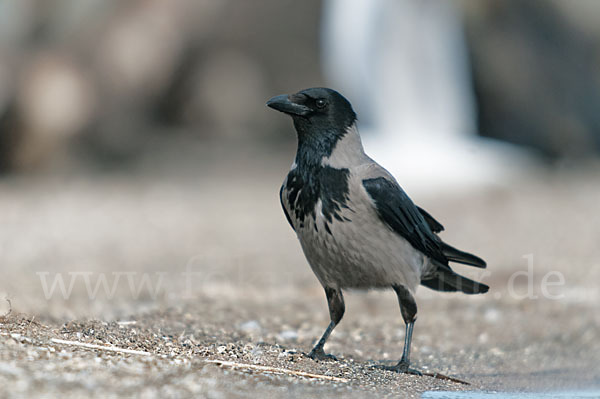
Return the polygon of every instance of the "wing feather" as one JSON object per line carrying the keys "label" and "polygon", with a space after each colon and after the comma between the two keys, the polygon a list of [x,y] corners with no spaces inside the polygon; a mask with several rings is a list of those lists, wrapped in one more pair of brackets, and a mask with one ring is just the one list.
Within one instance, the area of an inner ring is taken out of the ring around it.
{"label": "wing feather", "polygon": [[417,208],[426,221],[430,228],[434,233],[438,233],[444,231],[444,226],[440,223],[434,218],[428,212],[421,208],[422,207],[417,206]]}
{"label": "wing feather", "polygon": [[440,239],[436,236],[425,218],[418,208],[396,182],[382,176],[373,178],[365,179],[362,182],[367,192],[372,199],[377,212],[382,221],[398,234],[407,240],[412,246],[426,255],[444,264],[448,262],[442,251],[442,244]]}

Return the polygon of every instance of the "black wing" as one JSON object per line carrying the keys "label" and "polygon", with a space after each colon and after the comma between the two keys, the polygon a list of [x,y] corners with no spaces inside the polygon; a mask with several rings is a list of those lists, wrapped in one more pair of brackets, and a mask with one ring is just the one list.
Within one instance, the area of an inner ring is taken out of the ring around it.
{"label": "black wing", "polygon": [[293,225],[290,217],[287,211],[283,201],[283,193],[284,185],[282,185],[280,189],[279,196],[281,205],[284,213],[288,222],[294,231],[295,231],[295,229]]}
{"label": "black wing", "polygon": [[427,221],[418,208],[401,188],[398,184],[383,177],[368,179],[363,180],[363,185],[375,204],[378,215],[384,222],[397,233],[408,241],[412,246],[426,255],[446,265],[448,260],[442,252],[442,244],[440,239],[435,235]]}
{"label": "black wing", "polygon": [[417,208],[428,224],[431,229],[434,233],[438,233],[444,231],[444,226],[440,223],[434,218],[426,211],[420,207],[418,205]]}
{"label": "black wing", "polygon": [[374,202],[378,214],[383,222],[408,241],[415,248],[447,268],[448,261],[456,262],[481,268],[486,268],[486,261],[472,254],[457,249],[445,243],[433,233],[443,230],[443,226],[424,210],[416,206],[398,184],[384,177],[376,178],[363,180],[363,185]]}

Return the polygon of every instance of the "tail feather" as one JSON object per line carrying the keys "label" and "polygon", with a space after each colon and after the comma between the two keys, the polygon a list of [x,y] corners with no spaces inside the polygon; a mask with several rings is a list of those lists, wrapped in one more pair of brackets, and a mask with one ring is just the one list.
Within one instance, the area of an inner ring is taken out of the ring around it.
{"label": "tail feather", "polygon": [[421,284],[433,290],[449,292],[455,292],[459,291],[468,294],[480,294],[485,293],[489,290],[489,286],[472,280],[454,273],[450,268],[439,268],[433,275],[425,280],[421,281]]}
{"label": "tail feather", "polygon": [[487,264],[484,260],[474,255],[457,249],[445,243],[442,243],[442,253],[449,259],[447,260],[455,262],[482,268],[486,268]]}

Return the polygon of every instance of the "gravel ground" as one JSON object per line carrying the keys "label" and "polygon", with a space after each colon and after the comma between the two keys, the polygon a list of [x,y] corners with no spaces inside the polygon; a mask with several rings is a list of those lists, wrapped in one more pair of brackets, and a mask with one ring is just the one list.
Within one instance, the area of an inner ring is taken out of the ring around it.
{"label": "gravel ground", "polygon": [[[597,167],[520,176],[510,186],[442,196],[412,197],[446,225],[445,240],[488,259],[488,273],[456,266],[462,272],[490,284],[490,293],[476,297],[436,293],[423,288],[418,291],[419,318],[414,329],[413,356],[415,366],[426,372],[441,373],[469,382],[471,386],[430,377],[416,377],[373,369],[372,364],[395,361],[401,354],[404,328],[393,292],[347,292],[345,317],[325,348],[337,356],[339,362],[314,362],[304,356],[329,322],[324,293],[311,273],[279,207],[277,193],[292,154],[288,147],[267,155],[251,148],[234,153],[217,146],[167,152],[159,158],[142,159],[134,170],[15,177],[0,179],[0,259],[2,270],[0,296],[11,300],[0,304],[0,356],[0,397],[177,397],[196,396],[213,398],[260,397],[344,397],[387,396],[417,397],[429,390],[549,391],[600,387],[600,315],[598,311],[600,271],[600,187]],[[285,371],[233,367],[214,360],[279,368]],[[116,352],[102,347],[129,349],[136,353]],[[293,371],[317,374],[318,378],[296,375]],[[89,349],[72,343],[101,345]],[[62,277],[65,290],[56,282]]]}

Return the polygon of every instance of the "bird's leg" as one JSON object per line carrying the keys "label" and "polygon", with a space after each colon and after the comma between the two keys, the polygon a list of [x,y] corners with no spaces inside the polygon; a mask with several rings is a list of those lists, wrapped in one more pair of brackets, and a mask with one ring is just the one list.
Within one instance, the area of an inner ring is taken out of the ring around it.
{"label": "bird's leg", "polygon": [[416,319],[417,309],[416,303],[411,293],[404,286],[393,286],[394,289],[398,297],[402,315],[406,325],[405,339],[403,353],[399,362],[393,366],[378,366],[382,369],[404,373],[419,375],[423,375],[420,371],[410,368],[410,350],[414,323]]}
{"label": "bird's leg", "polygon": [[414,321],[406,324],[406,328],[405,337],[404,347],[402,356],[400,360],[396,365],[391,367],[389,370],[411,374],[422,375],[420,371],[410,368],[410,348],[411,344]]}
{"label": "bird's leg", "polygon": [[327,297],[330,316],[330,323],[322,336],[318,342],[308,355],[308,356],[314,360],[337,360],[333,355],[325,353],[323,348],[332,331],[342,318],[345,310],[344,302],[341,290],[325,287],[325,292]]}

